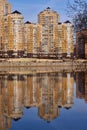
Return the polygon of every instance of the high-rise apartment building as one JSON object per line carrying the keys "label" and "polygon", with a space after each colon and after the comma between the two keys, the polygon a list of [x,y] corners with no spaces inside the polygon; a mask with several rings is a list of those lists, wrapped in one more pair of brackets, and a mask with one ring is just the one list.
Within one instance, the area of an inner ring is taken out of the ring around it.
{"label": "high-rise apartment building", "polygon": [[41,45],[41,50],[43,51],[41,51],[43,55],[47,55],[51,57],[51,56],[54,57],[59,57],[59,58],[63,56],[67,57],[71,57],[71,56],[73,53],[73,25],[68,21],[67,21],[64,23],[60,23],[60,18],[59,14],[55,11],[51,10],[51,8],[47,7],[49,8],[47,8],[43,11],[39,13],[38,18],[38,23],[42,25],[42,30],[41,34],[42,38]]}
{"label": "high-rise apartment building", "polygon": [[62,37],[62,41],[61,39],[62,43],[62,49],[63,53],[62,51],[63,55],[65,55],[65,57],[69,57],[73,56],[74,48],[73,42],[74,43],[73,39],[74,29],[73,31],[74,28],[72,24],[70,23],[72,22],[67,21],[63,23],[62,26],[62,32],[63,30]]}
{"label": "high-rise apartment building", "polygon": [[2,47],[4,52],[6,52],[6,54],[10,57],[23,56],[24,50],[24,38],[23,33],[24,35],[23,30],[23,25],[24,27],[23,21],[23,17],[21,13],[17,11],[15,11],[3,17],[1,24],[2,24],[2,45],[3,45]]}
{"label": "high-rise apartment building", "polygon": [[46,55],[44,56],[50,55],[50,56],[55,53],[55,31],[54,33],[55,30],[54,29],[56,25],[60,22],[60,18],[59,14],[55,11],[54,11],[49,7],[47,8],[43,11],[39,13],[38,18],[38,22],[41,26],[42,24],[42,36],[41,49],[42,55]]}
{"label": "high-rise apartment building", "polygon": [[[8,24],[9,36],[7,48],[8,51],[13,50],[13,52],[14,56],[18,55],[19,57],[23,56],[24,50],[24,39],[23,26],[24,26],[23,21],[23,17],[21,13],[17,11],[15,11],[13,12],[7,16],[8,20]],[[10,37],[11,35],[11,39]]]}
{"label": "high-rise apartment building", "polygon": [[73,54],[73,24],[72,26],[71,22],[67,21],[63,23],[61,23],[61,22],[56,25],[55,28],[55,51],[57,55],[57,57],[71,57]]}
{"label": "high-rise apartment building", "polygon": [[39,24],[35,24],[28,21],[24,24],[24,38],[25,50],[27,54],[28,57],[33,57],[31,56],[36,57],[37,56],[40,50],[41,36],[41,25]]}
{"label": "high-rise apartment building", "polygon": [[59,21],[60,23],[60,16],[57,12],[53,10],[49,7],[48,6],[45,10],[41,11],[38,15],[38,23],[44,26],[48,25],[53,24],[53,25],[58,23]]}
{"label": "high-rise apartment building", "polygon": [[72,57],[73,53],[74,53],[73,40],[73,25],[68,21],[67,21],[64,23],[60,23],[60,15],[55,11],[48,7],[44,10],[38,14],[38,23],[25,22],[24,24],[23,19],[23,18],[22,14],[18,11],[11,12],[11,4],[6,0],[2,0],[4,1],[0,1],[0,57],[40,57],[57,58],[68,57]]}
{"label": "high-rise apartment building", "polygon": [[2,21],[3,17],[4,17],[8,14],[12,13],[11,12],[11,7],[12,9],[10,2],[9,4],[8,0],[0,0],[0,55],[3,48],[2,38],[3,34],[2,29],[4,32],[2,24],[3,20]]}
{"label": "high-rise apartment building", "polygon": [[11,4],[7,1],[9,0],[0,0],[0,17],[4,15],[6,15],[10,13],[11,13]]}

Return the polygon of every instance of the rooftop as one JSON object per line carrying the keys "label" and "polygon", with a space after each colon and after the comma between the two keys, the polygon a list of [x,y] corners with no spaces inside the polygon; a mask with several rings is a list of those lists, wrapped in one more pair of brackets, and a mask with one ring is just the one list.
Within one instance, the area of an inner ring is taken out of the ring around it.
{"label": "rooftop", "polygon": [[25,24],[32,24],[30,23],[32,22],[29,21],[25,22]]}
{"label": "rooftop", "polygon": [[72,23],[68,20],[63,23]]}
{"label": "rooftop", "polygon": [[12,11],[12,14],[16,14],[14,13],[18,14],[22,14],[18,11],[16,9],[13,13]]}

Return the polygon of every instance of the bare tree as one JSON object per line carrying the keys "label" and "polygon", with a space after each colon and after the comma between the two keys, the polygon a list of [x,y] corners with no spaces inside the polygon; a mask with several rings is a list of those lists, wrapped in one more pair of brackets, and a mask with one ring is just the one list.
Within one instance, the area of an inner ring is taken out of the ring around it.
{"label": "bare tree", "polygon": [[67,13],[69,17],[71,17],[73,21],[76,31],[80,31],[84,29],[87,29],[87,1],[85,0],[73,0],[73,2],[70,2],[70,0],[68,0],[67,5],[67,12],[69,13]]}

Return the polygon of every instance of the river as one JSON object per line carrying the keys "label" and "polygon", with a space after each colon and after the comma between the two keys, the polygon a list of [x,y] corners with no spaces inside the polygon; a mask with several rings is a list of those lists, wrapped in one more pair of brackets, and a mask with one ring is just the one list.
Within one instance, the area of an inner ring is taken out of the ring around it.
{"label": "river", "polygon": [[1,72],[0,75],[0,130],[86,130],[87,128],[87,72],[55,72],[33,73],[35,72],[29,73],[22,73],[24,74],[18,73],[6,73]]}

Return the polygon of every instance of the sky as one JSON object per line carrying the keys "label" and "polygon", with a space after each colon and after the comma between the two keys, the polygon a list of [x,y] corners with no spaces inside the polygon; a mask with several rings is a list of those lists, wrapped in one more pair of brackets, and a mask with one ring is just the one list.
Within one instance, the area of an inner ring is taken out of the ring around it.
{"label": "sky", "polygon": [[69,17],[68,18],[66,14],[67,0],[8,0],[12,5],[12,11],[17,10],[21,12],[24,17],[24,21],[29,21],[35,23],[36,23],[38,18],[37,19],[37,15],[40,14],[38,13],[44,10],[45,8],[49,7],[53,10],[57,11],[58,14],[60,14],[60,18],[61,22],[65,22],[66,20],[70,20]]}

